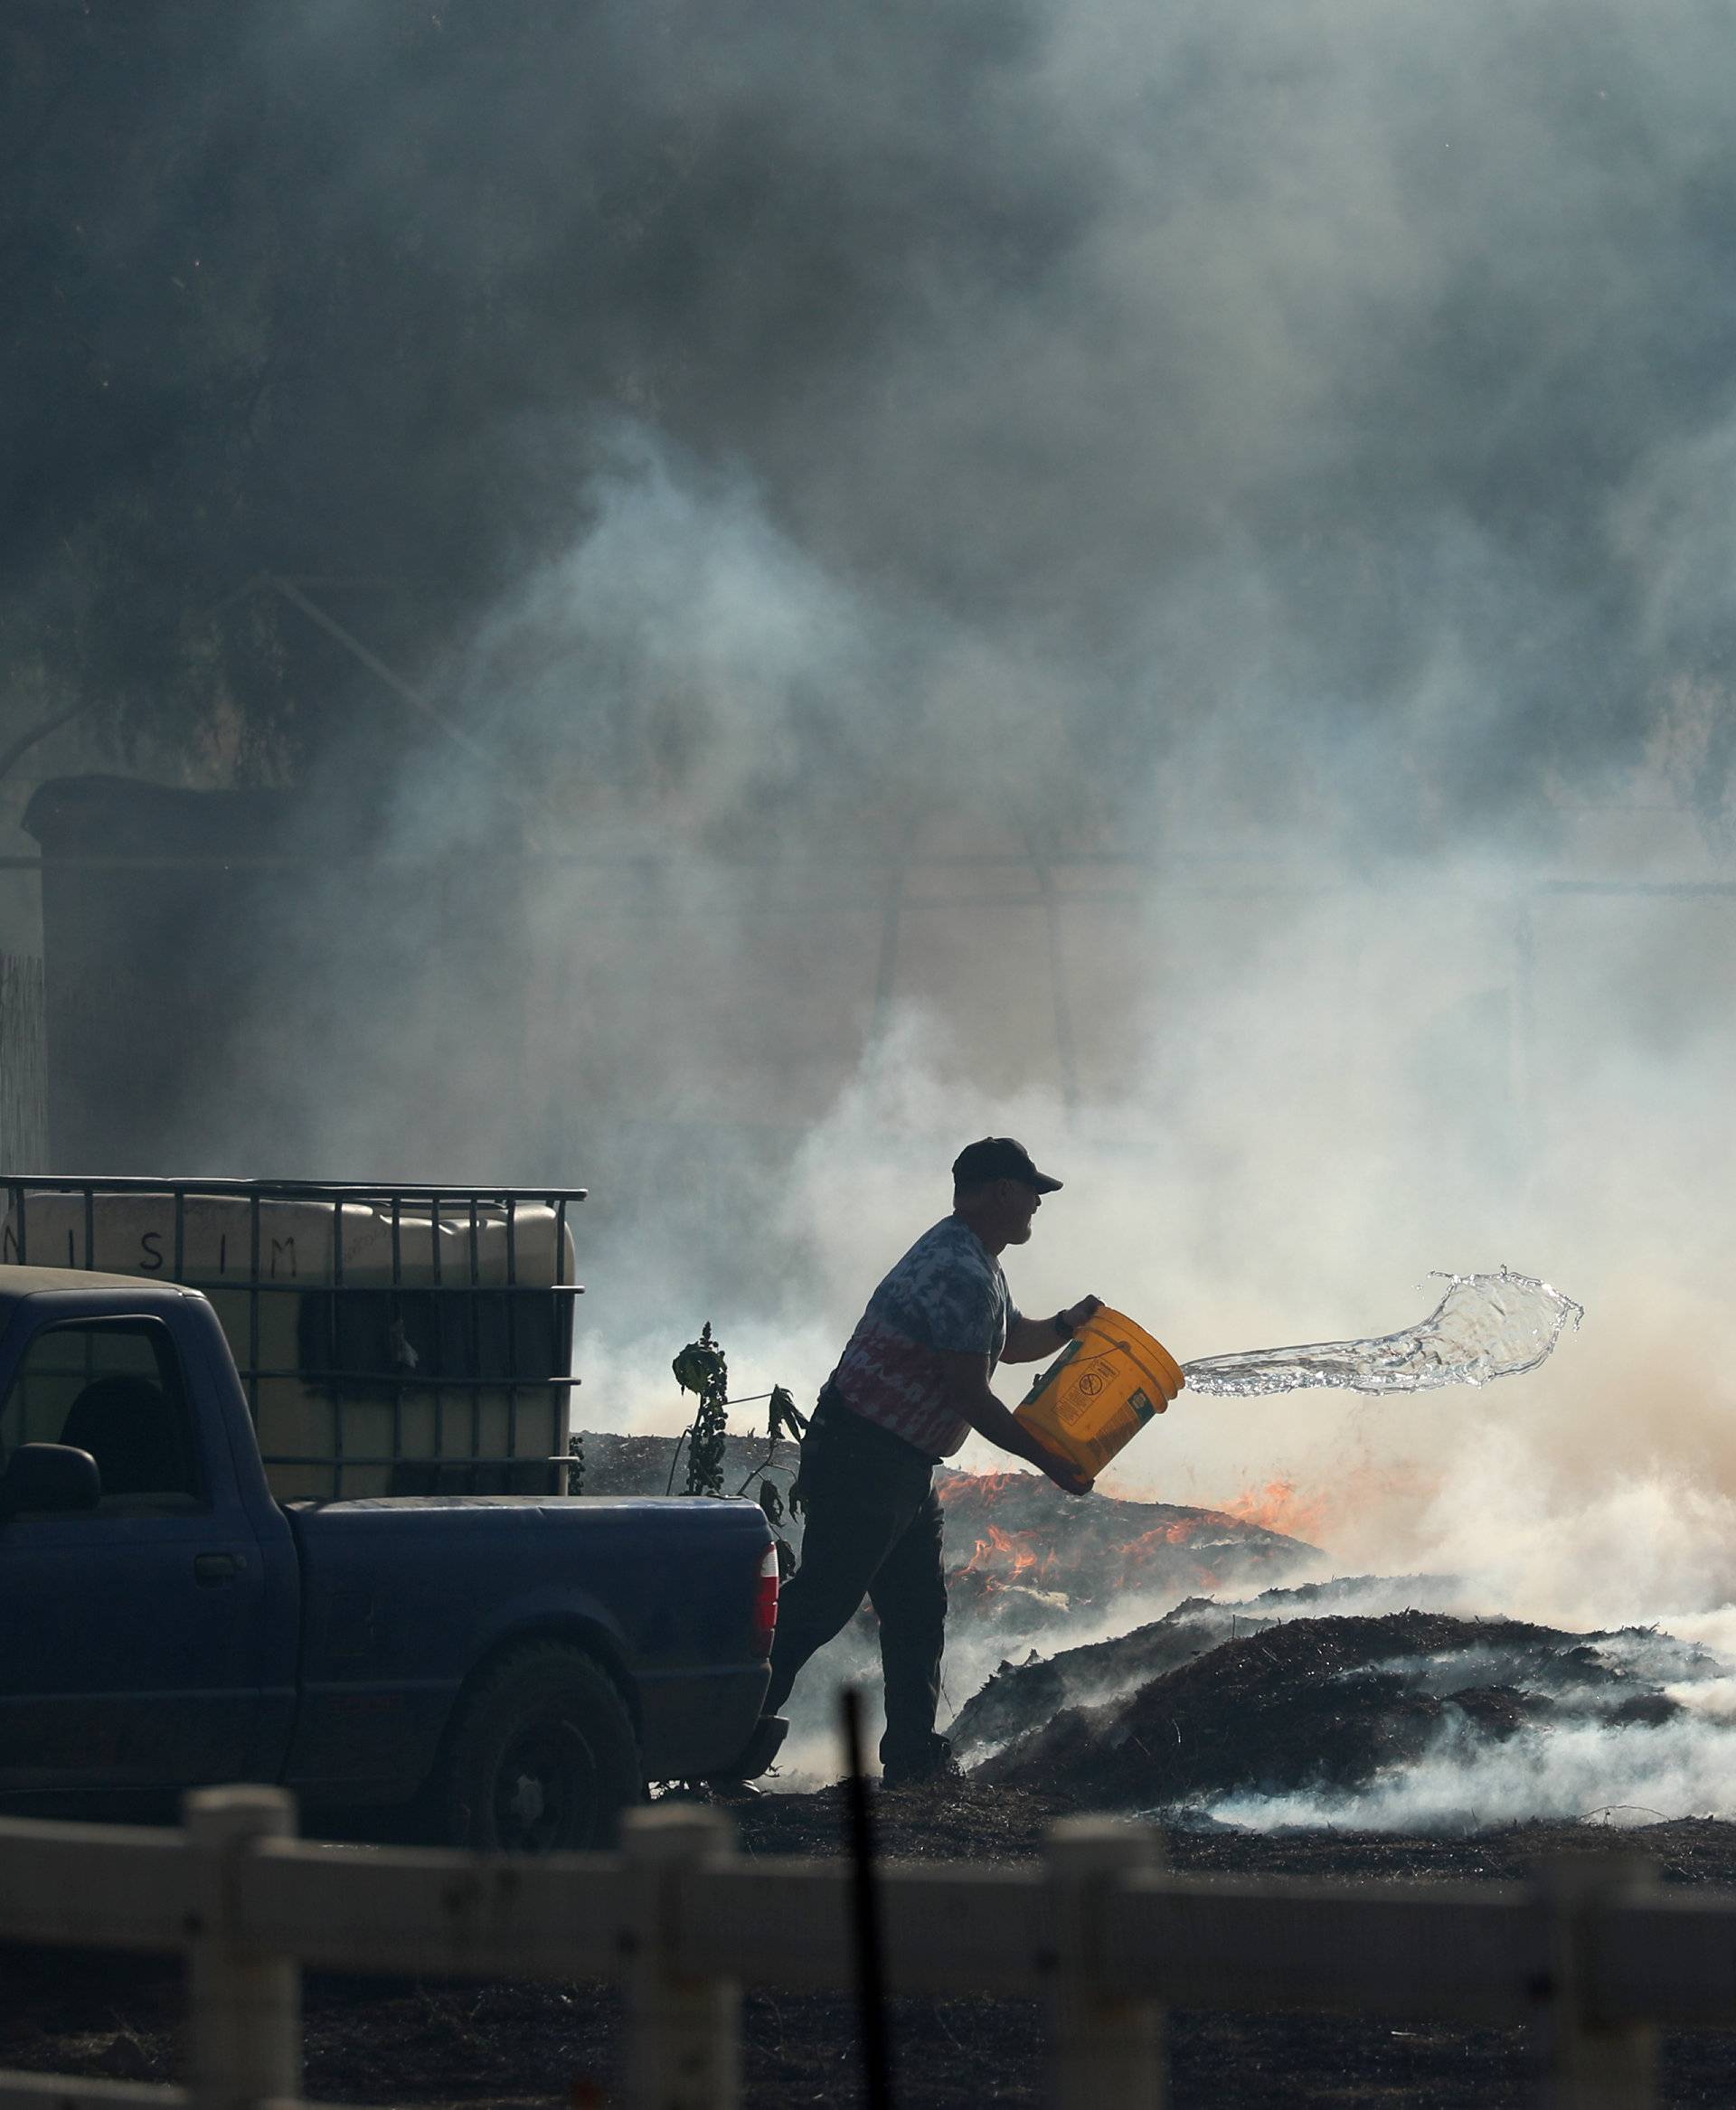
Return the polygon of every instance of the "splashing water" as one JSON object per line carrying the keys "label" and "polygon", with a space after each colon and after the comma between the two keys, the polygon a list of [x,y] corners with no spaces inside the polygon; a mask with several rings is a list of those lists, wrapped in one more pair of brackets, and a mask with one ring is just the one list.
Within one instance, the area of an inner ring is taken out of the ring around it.
{"label": "splashing water", "polygon": [[1417,1391],[1454,1384],[1478,1384],[1534,1370],[1548,1358],[1570,1318],[1577,1330],[1583,1307],[1546,1283],[1502,1268],[1498,1273],[1442,1276],[1450,1285],[1434,1311],[1418,1324],[1387,1336],[1242,1352],[1194,1361],[1182,1367],[1190,1390],[1228,1396],[1271,1395],[1310,1387],[1347,1389],[1373,1393]]}

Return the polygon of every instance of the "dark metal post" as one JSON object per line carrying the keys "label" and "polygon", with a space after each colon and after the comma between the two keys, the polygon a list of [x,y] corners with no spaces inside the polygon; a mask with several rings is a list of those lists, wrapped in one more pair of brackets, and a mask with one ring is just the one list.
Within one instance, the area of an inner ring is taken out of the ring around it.
{"label": "dark metal post", "polygon": [[260,1194],[257,1188],[250,1193],[250,1248],[248,1297],[248,1369],[245,1374],[250,1414],[257,1432],[259,1421],[260,1313],[259,1309],[261,1237]]}
{"label": "dark metal post", "polygon": [[844,1785],[853,1876],[852,1893],[859,2038],[863,2067],[864,2099],[869,2110],[892,2110],[883,1950],[875,1866],[876,1855],[872,1811],[863,1765],[861,1693],[854,1686],[844,1687],[841,1706],[848,1768]]}
{"label": "dark metal post", "polygon": [[[483,1391],[481,1381],[484,1372],[481,1328],[480,1216],[478,1197],[473,1193],[468,1200],[469,1268],[467,1299],[469,1374],[473,1380],[470,1398],[470,1452],[473,1462],[481,1455]],[[478,1484],[479,1469],[473,1465],[470,1489],[471,1493],[481,1492]]]}
{"label": "dark metal post", "polygon": [[[410,1343],[402,1294],[401,1237],[402,1196],[394,1190],[391,1194],[391,1235],[390,1290],[388,1312],[388,1340],[396,1361],[398,1342]],[[388,1493],[395,1491],[398,1471],[404,1456],[403,1428],[404,1374],[411,1367],[407,1354],[398,1364],[392,1389],[392,1465],[388,1478]]]}
{"label": "dark metal post", "polygon": [[[436,1463],[429,1484],[435,1491],[440,1487],[439,1463],[444,1457],[448,1367],[445,1332],[440,1296],[437,1294],[429,1301],[431,1317],[430,1347],[434,1361],[434,1430],[433,1451]],[[438,1294],[443,1286],[439,1243],[441,1197],[432,1192],[429,1200],[430,1235],[430,1277],[433,1290]]]}
{"label": "dark metal post", "polygon": [[[509,1457],[517,1457],[518,1367],[518,1312],[516,1263],[516,1195],[509,1192],[505,1201],[505,1269],[506,1292],[503,1299],[507,1381],[506,1448]],[[555,1492],[563,1494],[568,1492],[568,1475],[562,1467]],[[561,1255],[557,1254],[553,1272],[559,1271]]]}
{"label": "dark metal post", "polygon": [[334,1497],[341,1500],[344,1492],[344,1404],[338,1373],[346,1368],[344,1332],[354,1334],[356,1329],[343,1327],[340,1316],[345,1292],[343,1239],[344,1196],[340,1192],[332,1199],[332,1247],[328,1376],[327,1393],[331,1414],[333,1464],[332,1490]]}

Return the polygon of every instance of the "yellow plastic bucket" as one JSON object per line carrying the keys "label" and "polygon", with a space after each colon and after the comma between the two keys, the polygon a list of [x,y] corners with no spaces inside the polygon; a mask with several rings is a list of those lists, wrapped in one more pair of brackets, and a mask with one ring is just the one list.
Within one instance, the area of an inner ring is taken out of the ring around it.
{"label": "yellow plastic bucket", "polygon": [[1080,1329],[1060,1357],[1037,1378],[1014,1417],[1046,1446],[1060,1455],[1087,1478],[1094,1477],[1149,1419],[1164,1411],[1185,1383],[1180,1367],[1162,1344],[1122,1314],[1101,1306]]}

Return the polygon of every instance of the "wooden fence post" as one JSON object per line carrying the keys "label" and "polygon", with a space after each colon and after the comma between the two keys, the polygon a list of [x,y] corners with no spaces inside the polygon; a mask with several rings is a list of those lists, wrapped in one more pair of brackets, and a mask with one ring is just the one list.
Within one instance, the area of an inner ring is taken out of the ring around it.
{"label": "wooden fence post", "polygon": [[223,1786],[194,1791],[184,1799],[184,1822],[194,1870],[194,1904],[186,1927],[189,1975],[188,2089],[195,2110],[235,2110],[271,2098],[296,2099],[301,2092],[300,1965],[297,1958],[249,1954],[238,1939],[238,1880],[246,1851],[258,1840],[295,1836],[297,1826],[295,1799],[281,1789],[264,1786]]}
{"label": "wooden fence post", "polygon": [[1542,1864],[1536,1886],[1547,1928],[1545,1976],[1538,1990],[1540,2008],[1535,2037],[1543,2101],[1550,2110],[1649,2110],[1656,2100],[1656,2030],[1645,2022],[1609,2023],[1597,2011],[1597,1967],[1602,1916],[1610,1904],[1656,1887],[1656,1868],[1647,1857],[1629,1851],[1559,1854]]}
{"label": "wooden fence post", "polygon": [[628,1813],[623,1824],[622,1845],[628,1873],[627,1923],[623,1935],[626,2031],[623,2060],[626,2110],[735,2110],[740,2088],[740,1991],[733,1980],[690,1976],[680,1969],[681,1879],[706,1862],[733,1853],[733,1825],[724,1813],[692,1805],[661,1804]]}
{"label": "wooden fence post", "polygon": [[1106,1992],[1105,1899],[1116,1879],[1127,1872],[1161,1867],[1167,1861],[1164,1838],[1158,1828],[1090,1818],[1061,1819],[1049,1832],[1047,1851],[1053,1948],[1054,1987],[1052,1999],[1050,2102],[1053,2110],[1149,2110],[1162,2104],[1165,2095],[1161,2003],[1159,1998],[1112,1996]]}

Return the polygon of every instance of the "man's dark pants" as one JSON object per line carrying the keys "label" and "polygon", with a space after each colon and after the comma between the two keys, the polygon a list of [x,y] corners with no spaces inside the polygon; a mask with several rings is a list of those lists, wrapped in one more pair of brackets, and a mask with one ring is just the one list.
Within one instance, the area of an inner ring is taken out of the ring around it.
{"label": "man's dark pants", "polygon": [[942,1514],[932,1487],[933,1461],[890,1432],[852,1412],[829,1388],[823,1391],[803,1445],[799,1483],[805,1521],[800,1567],[781,1591],[766,1710],[778,1711],[804,1663],[850,1623],[866,1594],[879,1617],[887,1727],[879,1749],[884,1766],[921,1772],[945,1756],[946,1745],[935,1734],[947,1602],[941,1558]]}

